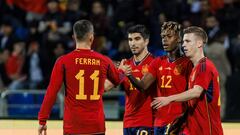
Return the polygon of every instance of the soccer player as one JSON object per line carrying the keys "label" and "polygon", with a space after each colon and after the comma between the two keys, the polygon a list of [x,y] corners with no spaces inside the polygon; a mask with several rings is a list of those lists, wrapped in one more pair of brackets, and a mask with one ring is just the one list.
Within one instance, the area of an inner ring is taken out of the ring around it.
{"label": "soccer player", "polygon": [[155,104],[158,107],[163,107],[171,103],[181,102],[188,101],[189,111],[188,109],[187,126],[189,131],[191,135],[222,135],[223,133],[220,116],[220,94],[219,79],[219,75],[213,63],[209,59],[204,56],[203,47],[207,42],[208,38],[206,32],[202,28],[194,26],[184,29],[183,45],[182,45],[185,53],[190,59],[194,65],[194,67],[192,71],[188,82],[189,90],[179,94],[173,95],[166,97],[160,97]]}
{"label": "soccer player", "polygon": [[46,134],[46,121],[49,117],[51,109],[56,99],[57,94],[63,82],[64,82],[65,86],[65,94],[64,117],[64,125],[63,123],[64,134],[90,134],[105,135],[105,121],[103,107],[102,95],[104,91],[104,83],[106,78],[108,79],[116,85],[121,82],[122,75],[115,67],[110,59],[90,49],[94,39],[94,31],[92,23],[87,20],[80,20],[75,23],[73,27],[74,37],[76,44],[76,49],[68,54],[61,57],[57,60],[53,69],[50,82],[43,102],[38,116],[39,122],[39,127],[38,131],[40,135],[43,133]]}
{"label": "soccer player", "polygon": [[[152,92],[156,91],[156,87],[150,85],[149,90],[148,90],[143,93],[139,92],[131,83],[126,77],[122,84],[124,88],[126,96],[125,110],[123,123],[124,131],[123,129],[124,135],[149,135],[153,134],[151,133],[153,125],[153,116],[152,109],[150,105],[152,101],[152,97],[150,97],[154,94]],[[128,29],[128,40],[129,46],[133,55],[134,56],[129,59],[123,62],[129,64],[132,68],[134,77],[141,79],[144,74],[148,71],[148,69],[149,63],[155,58],[150,53],[148,50],[149,37],[150,37],[149,31],[147,29],[144,25],[134,25]],[[112,87],[108,82],[108,86],[107,84],[105,85],[108,89]],[[121,64],[119,68],[121,69]]]}
{"label": "soccer player", "polygon": [[[137,80],[136,78],[132,76],[132,69],[128,65],[124,65],[125,69],[124,69],[126,74],[130,80],[138,90],[146,90],[150,85],[156,81],[158,91],[157,96],[167,96],[183,92],[187,89],[187,81],[189,77],[192,68],[192,64],[190,60],[181,53],[180,54],[181,32],[181,25],[175,22],[170,21],[164,23],[161,28],[161,33],[162,41],[164,49],[167,53],[167,56],[159,57],[153,60],[153,61],[148,68],[148,71],[141,80]],[[175,119],[183,114],[185,110],[184,103],[174,103],[162,108],[157,110],[154,122],[154,135],[160,135],[169,134],[170,130],[171,124]]]}

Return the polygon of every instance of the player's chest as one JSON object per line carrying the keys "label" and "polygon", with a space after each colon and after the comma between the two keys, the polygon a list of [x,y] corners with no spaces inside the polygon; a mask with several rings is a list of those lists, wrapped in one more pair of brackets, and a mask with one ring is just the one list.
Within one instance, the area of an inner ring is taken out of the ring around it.
{"label": "player's chest", "polygon": [[148,71],[148,69],[149,65],[147,64],[143,64],[139,65],[131,64],[132,72],[133,76],[134,76],[141,79],[142,77],[143,75],[144,77],[144,73],[145,75]]}
{"label": "player's chest", "polygon": [[179,87],[184,86],[187,82],[187,75],[185,74],[185,70],[186,70],[183,64],[176,64],[173,63],[169,64],[163,64],[160,66],[159,67],[157,71],[157,80],[160,88],[169,88],[178,87],[179,84]]}
{"label": "player's chest", "polygon": [[157,76],[160,77],[166,75],[174,77],[179,77],[184,76],[185,72],[185,68],[184,64],[167,63],[162,63],[157,70]]}

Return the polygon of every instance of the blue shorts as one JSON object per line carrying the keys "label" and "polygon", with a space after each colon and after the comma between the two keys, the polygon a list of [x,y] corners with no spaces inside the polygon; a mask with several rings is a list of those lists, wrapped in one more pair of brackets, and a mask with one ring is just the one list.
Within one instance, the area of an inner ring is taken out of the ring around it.
{"label": "blue shorts", "polygon": [[154,135],[167,135],[167,133],[170,127],[170,124],[165,126],[159,127],[154,127]]}
{"label": "blue shorts", "polygon": [[[170,135],[169,133],[170,125],[169,123],[168,125],[160,127],[154,127],[154,135]],[[171,133],[171,135],[188,135],[184,133],[186,132],[182,131],[181,131],[177,134],[175,134]]]}
{"label": "blue shorts", "polygon": [[152,128],[148,127],[137,127],[133,128],[125,128],[123,129],[124,135],[153,135],[152,130]]}

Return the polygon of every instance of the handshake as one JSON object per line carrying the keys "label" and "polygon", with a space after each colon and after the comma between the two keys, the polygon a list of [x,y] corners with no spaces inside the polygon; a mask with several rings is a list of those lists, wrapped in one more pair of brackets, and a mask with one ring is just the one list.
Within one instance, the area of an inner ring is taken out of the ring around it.
{"label": "handshake", "polygon": [[126,59],[122,59],[121,62],[117,62],[116,65],[116,66],[118,69],[123,71],[126,76],[130,76],[132,73],[132,69],[129,63],[128,64]]}

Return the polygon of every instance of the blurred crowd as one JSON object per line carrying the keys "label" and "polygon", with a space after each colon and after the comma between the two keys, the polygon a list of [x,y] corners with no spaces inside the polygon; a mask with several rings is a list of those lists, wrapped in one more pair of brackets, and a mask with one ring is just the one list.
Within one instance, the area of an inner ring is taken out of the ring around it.
{"label": "blurred crowd", "polygon": [[95,30],[95,37],[93,49],[103,54],[108,56],[113,60],[118,61],[124,58],[129,58],[131,54],[126,37],[126,29],[130,26],[136,24],[145,24],[151,33],[149,48],[152,53],[157,56],[165,54],[161,45],[160,28],[164,21],[176,21],[180,23],[185,27],[195,25],[203,27],[207,32],[209,37],[209,41],[205,49],[206,54],[215,64],[219,71],[223,98],[225,100],[226,91],[225,88],[234,89],[232,85],[232,81],[228,82],[229,80],[238,78],[240,66],[240,0],[30,0],[1,0],[0,3],[0,64],[0,90],[5,88],[14,90],[17,89],[45,89],[49,81],[51,71],[56,59],[60,56],[71,51],[76,47],[72,38],[72,26],[74,22],[80,19],[88,19],[94,24]]}

